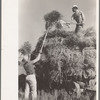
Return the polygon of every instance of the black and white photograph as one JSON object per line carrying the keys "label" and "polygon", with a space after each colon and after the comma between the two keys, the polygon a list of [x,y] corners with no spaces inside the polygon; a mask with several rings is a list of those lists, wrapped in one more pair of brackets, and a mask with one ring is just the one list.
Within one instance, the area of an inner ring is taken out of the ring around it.
{"label": "black and white photograph", "polygon": [[18,76],[17,74],[18,80],[18,100],[97,100],[97,94],[98,90],[97,85],[98,76],[97,53],[98,43],[97,38],[98,34],[97,25],[97,0],[19,0],[18,3],[18,59]]}

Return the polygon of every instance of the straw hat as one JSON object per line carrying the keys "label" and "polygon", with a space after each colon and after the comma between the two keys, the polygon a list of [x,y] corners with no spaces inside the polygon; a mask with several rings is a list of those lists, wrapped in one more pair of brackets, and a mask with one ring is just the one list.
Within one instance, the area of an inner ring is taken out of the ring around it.
{"label": "straw hat", "polygon": [[73,5],[72,9],[75,8],[79,9],[78,8],[78,6],[77,5]]}

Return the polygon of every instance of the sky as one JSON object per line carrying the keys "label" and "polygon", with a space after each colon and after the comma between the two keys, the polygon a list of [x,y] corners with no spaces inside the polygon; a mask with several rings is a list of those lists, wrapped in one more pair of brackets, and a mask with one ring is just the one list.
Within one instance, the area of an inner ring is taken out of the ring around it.
{"label": "sky", "polygon": [[[71,19],[72,11],[72,7],[73,5],[77,5],[79,9],[80,10],[84,13],[85,17],[85,25],[84,29],[88,28],[86,27],[90,27],[94,26],[95,28],[96,20],[96,0],[19,0],[19,12],[18,16],[19,18],[18,22],[19,34],[19,48],[25,43],[23,42],[29,41],[31,43],[33,51],[35,47],[39,38],[39,37],[43,35],[45,30],[45,25],[44,16],[45,14],[54,10],[56,10],[62,14],[63,15],[63,19],[68,20],[66,21],[70,21]],[[70,26],[73,27],[70,29],[74,30],[75,26],[75,25]]]}

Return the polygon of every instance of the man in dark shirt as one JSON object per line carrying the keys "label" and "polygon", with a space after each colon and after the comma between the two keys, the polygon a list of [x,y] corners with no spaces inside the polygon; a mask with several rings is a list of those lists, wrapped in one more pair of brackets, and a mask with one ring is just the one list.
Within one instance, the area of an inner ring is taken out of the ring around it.
{"label": "man in dark shirt", "polygon": [[79,10],[78,11],[78,6],[77,5],[73,5],[72,9],[73,13],[72,17],[71,15],[71,20],[75,20],[77,22],[75,30],[75,33],[77,33],[82,29],[85,18],[83,12]]}
{"label": "man in dark shirt", "polygon": [[40,60],[41,54],[40,52],[37,57],[35,57],[37,58],[31,61],[29,60],[27,55],[23,56],[23,61],[22,59],[23,66],[25,70],[27,75],[26,78],[26,82],[25,91],[25,95],[24,96],[25,100],[29,100],[29,97],[31,97],[31,100],[36,100],[37,98],[37,83],[35,73],[35,68],[34,70],[35,65],[34,64]]}

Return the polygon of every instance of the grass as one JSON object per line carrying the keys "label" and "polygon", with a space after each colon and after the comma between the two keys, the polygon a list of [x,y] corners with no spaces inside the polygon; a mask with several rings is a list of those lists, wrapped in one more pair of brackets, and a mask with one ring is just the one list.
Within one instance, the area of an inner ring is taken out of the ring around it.
{"label": "grass", "polygon": [[[85,93],[81,94],[80,98],[77,98],[76,94],[74,93],[69,95],[64,89],[60,89],[62,90],[55,90],[51,92],[45,92],[44,90],[38,91],[38,95],[37,100],[90,100],[90,96],[89,93]],[[91,95],[93,94],[92,92]]]}
{"label": "grass", "polygon": [[[81,94],[80,98],[77,98],[76,94],[74,93],[69,95],[64,89],[60,89],[62,90],[55,90],[50,92],[46,92],[43,90],[39,91],[38,89],[38,93],[37,100],[90,100],[90,96],[94,95],[92,94],[94,93],[89,94],[91,93],[85,93]],[[19,100],[23,100],[21,99],[22,97],[22,96],[20,96],[21,98]],[[22,95],[23,95],[23,94],[22,93]]]}

